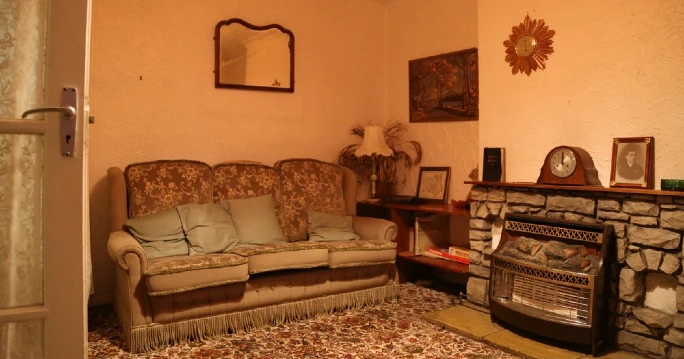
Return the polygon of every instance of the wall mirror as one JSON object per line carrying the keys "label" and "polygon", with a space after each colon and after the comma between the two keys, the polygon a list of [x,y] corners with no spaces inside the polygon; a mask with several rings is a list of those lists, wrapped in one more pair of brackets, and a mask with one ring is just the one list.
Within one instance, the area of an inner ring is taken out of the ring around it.
{"label": "wall mirror", "polygon": [[292,32],[276,24],[261,26],[256,26],[240,19],[235,18],[228,20],[220,21],[215,27],[215,88],[226,88],[294,92],[294,37]]}

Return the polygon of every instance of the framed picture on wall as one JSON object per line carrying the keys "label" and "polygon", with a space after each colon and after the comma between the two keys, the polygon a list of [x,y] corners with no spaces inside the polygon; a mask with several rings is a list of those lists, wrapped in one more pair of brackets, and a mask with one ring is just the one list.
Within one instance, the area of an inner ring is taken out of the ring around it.
{"label": "framed picture on wall", "polygon": [[450,167],[420,167],[418,182],[417,196],[421,202],[430,203],[446,203],[449,191]]}
{"label": "framed picture on wall", "polygon": [[653,189],[654,184],[653,177],[653,163],[654,141],[654,137],[634,137],[630,138],[614,138],[613,143],[611,168],[610,187],[624,187]]}
{"label": "framed picture on wall", "polygon": [[478,82],[478,55],[477,48],[470,49],[442,54],[409,61],[409,122],[413,123],[420,122],[448,121],[478,120],[479,87]]}

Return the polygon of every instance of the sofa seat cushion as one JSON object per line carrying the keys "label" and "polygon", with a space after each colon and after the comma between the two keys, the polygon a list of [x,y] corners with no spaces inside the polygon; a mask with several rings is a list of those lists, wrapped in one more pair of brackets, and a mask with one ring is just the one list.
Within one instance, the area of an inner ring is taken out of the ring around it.
{"label": "sofa seat cushion", "polygon": [[296,269],[320,267],[328,265],[328,250],[325,243],[313,242],[293,242],[291,243],[282,243],[254,246],[242,246],[232,249],[230,253],[237,254],[247,258],[249,274],[253,274],[288,269]]}
{"label": "sofa seat cushion", "polygon": [[144,272],[149,296],[157,296],[185,292],[201,288],[221,285],[238,282],[244,282],[249,280],[247,259],[238,255],[226,253],[189,256],[178,256],[149,259],[147,270]]}
{"label": "sofa seat cushion", "polygon": [[342,241],[322,242],[328,246],[329,256],[329,267],[335,268],[361,266],[388,263],[394,263],[396,259],[396,242],[391,242],[383,240],[354,240],[350,241]]}

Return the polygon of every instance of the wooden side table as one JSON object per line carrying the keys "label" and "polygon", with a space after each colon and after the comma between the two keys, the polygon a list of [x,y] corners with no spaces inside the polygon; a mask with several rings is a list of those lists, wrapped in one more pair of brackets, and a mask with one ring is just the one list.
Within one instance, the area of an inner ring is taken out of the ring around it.
{"label": "wooden side table", "polygon": [[469,210],[455,208],[449,204],[406,204],[384,203],[357,202],[357,215],[390,220],[397,224],[398,229],[397,238],[397,264],[403,281],[411,281],[414,277],[425,269],[438,268],[452,273],[465,274],[469,273],[469,265],[415,254],[409,246],[409,233],[414,224],[416,213],[423,213],[444,214],[461,217],[466,228],[460,228],[467,234],[470,215]]}

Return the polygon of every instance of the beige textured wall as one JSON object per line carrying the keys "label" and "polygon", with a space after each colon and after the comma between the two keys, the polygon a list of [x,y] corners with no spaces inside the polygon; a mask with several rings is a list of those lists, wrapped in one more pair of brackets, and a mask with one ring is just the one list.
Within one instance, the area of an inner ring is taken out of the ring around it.
{"label": "beige textured wall", "polygon": [[[333,161],[337,151],[352,141],[348,131],[351,125],[384,117],[384,11],[379,3],[366,1],[274,0],[204,0],[200,2],[181,0],[119,0],[115,1],[95,1],[93,5],[91,76],[91,112],[96,118],[96,124],[91,126],[90,169],[91,236],[95,291],[94,304],[107,301],[111,292],[113,265],[106,253],[106,241],[108,233],[106,168],[139,161],[183,158],[205,161],[211,164],[236,159],[255,160],[269,164],[287,157],[309,157]],[[213,34],[216,23],[234,17],[242,18],[255,24],[279,23],[294,32],[295,40],[295,90],[294,94],[217,89],[213,85],[214,47]]]}
{"label": "beige textured wall", "polygon": [[[478,46],[477,0],[409,0],[407,1],[390,1],[387,13],[387,76],[386,80],[387,112],[387,119],[400,121],[408,123],[409,118],[408,99],[408,61],[414,59],[471,48]],[[463,184],[471,170],[478,165],[478,121],[460,121],[455,122],[409,123],[409,138],[420,141],[424,151],[424,158],[420,166],[451,166],[450,199],[465,199],[470,189],[469,185]],[[416,167],[403,189],[404,194],[416,194],[418,171]],[[484,70],[480,64],[480,74]]]}
{"label": "beige textured wall", "polygon": [[[561,144],[583,147],[593,156],[603,186],[609,186],[612,141],[614,137],[655,136],[655,175],[657,188],[661,178],[682,178],[684,174],[684,158],[682,154],[682,139],[684,135],[684,27],[684,2],[677,0],[646,1],[638,0],[587,0],[567,1],[523,0],[517,1],[490,0],[479,2],[478,20],[480,66],[480,158],[482,147],[506,147],[507,179],[511,181],[536,181],[544,158],[550,149]],[[532,18],[542,18],[556,33],[553,46],[555,50],[548,60],[546,70],[534,72],[531,76],[513,74],[505,60],[503,41],[507,39],[512,26],[519,24],[528,12]]]}

